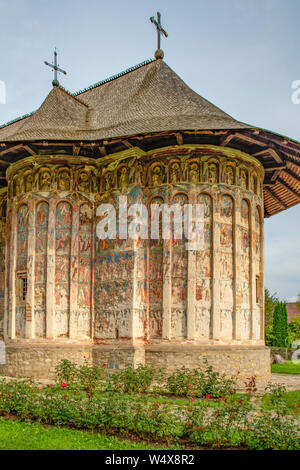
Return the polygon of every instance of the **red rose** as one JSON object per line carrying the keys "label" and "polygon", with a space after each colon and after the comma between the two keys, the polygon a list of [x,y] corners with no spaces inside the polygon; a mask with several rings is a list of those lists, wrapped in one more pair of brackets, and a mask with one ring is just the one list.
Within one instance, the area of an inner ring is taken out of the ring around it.
{"label": "red rose", "polygon": [[61,385],[61,388],[66,388],[67,386],[67,384],[63,382]]}
{"label": "red rose", "polygon": [[210,398],[210,395],[208,394],[206,394],[206,398]]}
{"label": "red rose", "polygon": [[106,367],[107,365],[108,364],[104,363],[103,362],[102,367]]}

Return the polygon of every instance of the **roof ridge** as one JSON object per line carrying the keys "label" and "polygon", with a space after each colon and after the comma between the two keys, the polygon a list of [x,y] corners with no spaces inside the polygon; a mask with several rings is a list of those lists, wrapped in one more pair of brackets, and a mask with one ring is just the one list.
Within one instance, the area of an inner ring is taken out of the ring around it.
{"label": "roof ridge", "polygon": [[[1,129],[15,123],[20,121],[35,114],[38,110],[34,110],[34,111],[25,114],[7,122],[1,125],[0,124],[0,129]],[[87,108],[88,108],[88,105],[81,100],[75,95],[73,94],[65,88],[63,86],[59,85],[57,88],[61,89],[64,92],[69,96]],[[53,89],[49,92],[51,93],[51,92]]]}
{"label": "roof ridge", "polygon": [[87,108],[88,108],[88,105],[81,100],[74,94],[69,91],[65,88],[63,86],[59,85],[59,86],[55,88],[60,89],[69,96],[80,104],[81,104]]}
{"label": "roof ridge", "polygon": [[125,70],[96,83],[73,94],[75,97],[79,95],[95,88],[109,82],[114,80],[129,73],[138,69],[144,66],[156,61],[158,59],[149,59],[140,63]]}
{"label": "roof ridge", "polygon": [[37,110],[35,110],[33,111],[25,114],[7,122],[1,125],[0,124],[0,129],[1,129],[15,123],[33,115]]}
{"label": "roof ridge", "polygon": [[[77,92],[73,93],[69,92],[67,89],[60,85],[59,84],[59,88],[65,92],[70,96],[75,99],[81,104],[88,107],[84,102],[80,100],[77,96],[104,84],[114,80],[131,72],[136,70],[157,60],[158,59],[148,59],[119,73],[109,77]],[[37,110],[25,114],[21,116],[7,122],[1,125],[0,124],[0,129],[1,129],[24,119],[33,115]]]}

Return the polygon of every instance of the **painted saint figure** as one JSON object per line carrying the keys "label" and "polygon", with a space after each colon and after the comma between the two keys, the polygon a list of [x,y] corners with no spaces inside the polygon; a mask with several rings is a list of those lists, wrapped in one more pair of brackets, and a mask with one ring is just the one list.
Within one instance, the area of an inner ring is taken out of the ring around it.
{"label": "painted saint figure", "polygon": [[78,187],[79,191],[84,192],[89,192],[89,176],[87,172],[86,171],[82,171],[79,175],[79,180]]}
{"label": "painted saint figure", "polygon": [[218,179],[218,175],[217,166],[214,164],[210,164],[208,168],[208,182],[214,184],[215,182],[216,184]]}
{"label": "painted saint figure", "polygon": [[180,179],[180,167],[178,163],[174,163],[171,165],[170,176],[170,182],[173,183],[178,183]]}
{"label": "painted saint figure", "polygon": [[50,170],[46,169],[42,169],[40,172],[39,177],[39,189],[42,191],[46,191],[50,190],[51,186],[51,175]]}
{"label": "painted saint figure", "polygon": [[162,182],[161,167],[157,165],[157,166],[154,167],[152,171],[152,180],[153,186],[159,186]]}
{"label": "painted saint figure", "polygon": [[189,172],[189,180],[190,182],[195,184],[199,182],[199,171],[197,163],[193,163],[190,165]]}
{"label": "painted saint figure", "polygon": [[225,176],[225,180],[226,184],[231,185],[235,184],[234,183],[234,171],[231,165],[229,165],[226,167]]}
{"label": "painted saint figure", "polygon": [[58,189],[62,191],[69,191],[70,189],[70,176],[68,171],[66,170],[64,170],[59,173],[58,184]]}

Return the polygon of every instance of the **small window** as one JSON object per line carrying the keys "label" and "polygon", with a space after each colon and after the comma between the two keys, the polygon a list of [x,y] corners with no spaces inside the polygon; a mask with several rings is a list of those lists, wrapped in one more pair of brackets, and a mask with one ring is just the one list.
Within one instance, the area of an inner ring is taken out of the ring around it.
{"label": "small window", "polygon": [[27,273],[22,272],[18,272],[20,273],[17,273],[17,282],[16,289],[17,301],[20,303],[24,303],[26,300],[28,285]]}
{"label": "small window", "polygon": [[24,301],[26,300],[27,290],[27,277],[23,277],[22,280],[22,287],[21,285],[22,292],[21,290],[22,300]]}

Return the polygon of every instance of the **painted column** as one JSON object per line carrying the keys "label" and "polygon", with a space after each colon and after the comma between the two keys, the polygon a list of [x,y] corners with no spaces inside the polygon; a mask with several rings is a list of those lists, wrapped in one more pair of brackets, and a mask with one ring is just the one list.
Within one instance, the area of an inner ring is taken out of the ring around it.
{"label": "painted column", "polygon": [[[187,288],[187,339],[191,340],[195,340],[195,324],[196,290],[196,250],[189,249],[187,253],[188,260],[187,261],[188,265],[187,270],[188,279]],[[194,231],[196,229],[195,220],[196,215],[193,210],[193,215],[191,223]],[[195,205],[195,198],[193,194],[190,197],[190,203]],[[196,238],[195,241],[196,244]]]}
{"label": "painted column", "polygon": [[163,243],[163,312],[162,333],[162,337],[166,339],[171,339],[171,308],[172,302],[171,279],[171,240],[164,240]]}
{"label": "painted column", "polygon": [[249,253],[250,273],[250,319],[250,329],[249,336],[250,340],[255,340],[255,316],[257,315],[256,288],[256,273],[255,266],[256,268],[255,249],[254,245],[255,241],[254,229],[255,231],[255,205],[252,198],[250,203],[249,212],[249,239],[250,249]]}
{"label": "painted column", "polygon": [[195,340],[195,307],[196,285],[196,278],[195,274],[196,270],[196,250],[188,250],[188,283],[187,287],[188,291],[187,298],[187,338],[191,340]]}
{"label": "painted column", "polygon": [[220,207],[220,195],[216,192],[212,194],[213,202],[212,225],[212,256],[213,258],[212,269],[212,318],[211,335],[213,340],[218,340],[220,336],[220,219],[219,215]]}
{"label": "painted column", "polygon": [[[170,233],[169,234],[169,239],[163,239],[163,310],[162,333],[162,339],[171,339],[171,326],[172,304],[172,277],[171,279],[172,271],[172,232],[169,226]],[[170,204],[169,198],[166,198],[165,203]]]}
{"label": "painted column", "polygon": [[9,337],[9,328],[8,324],[9,320],[9,306],[10,284],[10,268],[11,250],[11,246],[12,232],[11,234],[12,226],[12,213],[9,209],[7,212],[7,217],[6,221],[7,227],[6,239],[5,256],[5,290],[4,309],[3,330],[4,340],[6,341]]}
{"label": "painted column", "polygon": [[235,203],[234,212],[234,225],[233,229],[234,237],[234,262],[235,296],[235,308],[234,312],[233,335],[233,339],[240,341],[241,337],[241,320],[240,316],[242,299],[241,296],[241,272],[240,268],[241,248],[241,197],[239,192],[236,199]]}
{"label": "painted column", "polygon": [[69,335],[70,339],[76,338],[77,334],[77,326],[76,315],[78,321],[78,265],[79,243],[78,235],[79,233],[79,206],[73,206],[72,225],[71,247],[70,270],[70,310],[69,331]]}
{"label": "painted column", "polygon": [[[96,225],[94,216],[92,217],[91,242],[91,276],[90,281],[91,279],[90,294],[91,303],[90,314],[90,339],[94,339],[95,324],[94,301],[94,290],[95,268],[95,251],[96,229]],[[95,205],[92,210],[92,214],[95,214]]]}
{"label": "painted column", "polygon": [[35,279],[35,211],[34,202],[31,198],[28,203],[28,242],[27,265],[27,288],[25,318],[25,337],[28,339],[33,339],[35,336],[34,313],[34,303],[35,299],[34,295]]}
{"label": "painted column", "polygon": [[264,344],[265,340],[265,300],[264,277],[264,208],[262,204],[260,214],[260,287],[259,285],[260,291],[260,339]]}
{"label": "painted column", "polygon": [[136,339],[139,334],[139,316],[140,298],[138,286],[137,267],[137,263],[138,249],[136,241],[132,241],[133,266],[131,275],[131,279],[129,279],[129,282],[132,282],[133,288],[133,293],[131,311],[131,336],[132,344],[136,344]]}
{"label": "painted column", "polygon": [[15,339],[16,333],[16,281],[15,277],[16,267],[17,240],[17,213],[15,207],[12,212],[11,227],[11,238],[9,268],[9,282],[10,288],[8,305],[9,317],[10,320],[8,324],[8,335],[11,339]]}
{"label": "painted column", "polygon": [[54,325],[55,319],[55,234],[55,224],[56,204],[56,200],[51,199],[49,205],[48,233],[47,248],[47,270],[46,293],[47,291],[46,300],[46,338],[50,339],[54,339],[55,323]]}

